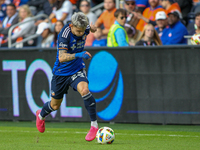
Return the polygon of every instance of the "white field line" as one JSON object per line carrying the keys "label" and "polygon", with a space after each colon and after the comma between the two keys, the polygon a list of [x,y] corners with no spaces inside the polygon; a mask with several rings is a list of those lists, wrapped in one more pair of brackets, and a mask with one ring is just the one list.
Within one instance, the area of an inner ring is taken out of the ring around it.
{"label": "white field line", "polygon": [[[166,137],[187,137],[191,138],[191,137],[195,138],[199,138],[200,136],[184,135],[175,135],[159,134],[132,134],[120,133],[116,133],[114,134],[124,136],[128,135],[131,136],[129,135],[134,136],[151,136]],[[45,131],[45,133],[50,133],[63,134],[67,134],[65,133],[71,134],[75,133],[76,134],[87,134],[87,132],[77,132],[61,131]],[[16,132],[31,133],[40,133],[37,131],[24,131],[20,130],[22,131],[18,130],[0,130],[0,132],[5,132],[9,133]]]}

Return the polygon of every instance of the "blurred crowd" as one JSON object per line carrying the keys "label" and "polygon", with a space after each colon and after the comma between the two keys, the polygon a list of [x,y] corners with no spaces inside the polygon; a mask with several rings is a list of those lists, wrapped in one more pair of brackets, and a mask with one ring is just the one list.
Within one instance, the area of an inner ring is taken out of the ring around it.
{"label": "blurred crowd", "polygon": [[[0,47],[8,47],[8,42],[10,39],[12,43],[17,43],[14,47],[23,47],[30,46],[47,48],[57,46],[57,37],[62,28],[67,24],[70,23],[71,17],[73,13],[81,11],[88,17],[90,23],[94,24],[98,28],[96,32],[88,34],[86,41],[85,46],[91,46],[95,47],[102,46],[114,47],[121,46],[151,46],[162,45],[183,44],[187,44],[187,36],[196,34],[200,34],[200,0],[119,0],[119,9],[116,8],[116,0],[0,0]],[[90,9],[103,2],[104,6],[101,14],[94,12]],[[34,34],[38,36],[23,43],[19,42]],[[48,17],[42,17],[33,19],[34,16],[41,15],[39,14],[44,14]],[[18,25],[9,34],[9,29],[18,23]]]}

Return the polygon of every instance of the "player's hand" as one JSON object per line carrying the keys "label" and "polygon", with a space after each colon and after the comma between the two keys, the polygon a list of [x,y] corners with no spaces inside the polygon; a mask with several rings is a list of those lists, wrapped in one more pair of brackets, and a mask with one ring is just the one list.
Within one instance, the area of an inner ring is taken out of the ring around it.
{"label": "player's hand", "polygon": [[93,33],[97,31],[97,27],[96,26],[92,24],[92,21],[90,24],[90,31]]}
{"label": "player's hand", "polygon": [[75,56],[77,58],[85,58],[87,60],[91,59],[91,57],[92,57],[90,53],[86,51],[82,51],[84,52],[76,53]]}

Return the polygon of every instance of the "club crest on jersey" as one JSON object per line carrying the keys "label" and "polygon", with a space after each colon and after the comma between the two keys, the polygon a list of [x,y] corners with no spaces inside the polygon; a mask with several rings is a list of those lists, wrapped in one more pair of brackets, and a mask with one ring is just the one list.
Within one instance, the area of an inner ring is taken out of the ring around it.
{"label": "club crest on jersey", "polygon": [[68,47],[68,45],[63,43],[64,42],[60,42],[59,45],[59,46],[63,48]]}
{"label": "club crest on jersey", "polygon": [[83,35],[82,39],[85,40],[86,40],[86,35]]}

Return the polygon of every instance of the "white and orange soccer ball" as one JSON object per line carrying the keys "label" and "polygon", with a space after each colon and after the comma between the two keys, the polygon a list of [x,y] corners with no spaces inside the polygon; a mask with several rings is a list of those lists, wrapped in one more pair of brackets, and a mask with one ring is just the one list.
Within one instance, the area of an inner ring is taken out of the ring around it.
{"label": "white and orange soccer ball", "polygon": [[200,45],[200,34],[194,34],[191,38],[191,44],[194,45]]}
{"label": "white and orange soccer ball", "polygon": [[96,138],[98,143],[103,144],[112,144],[115,139],[115,135],[114,130],[109,127],[102,127],[97,131]]}

